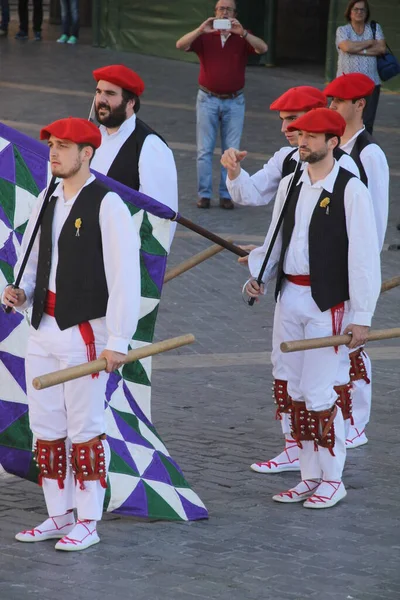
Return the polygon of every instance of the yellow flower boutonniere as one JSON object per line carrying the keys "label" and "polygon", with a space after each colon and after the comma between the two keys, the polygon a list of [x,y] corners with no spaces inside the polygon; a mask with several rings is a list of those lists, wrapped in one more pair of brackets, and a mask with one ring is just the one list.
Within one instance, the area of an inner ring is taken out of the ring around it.
{"label": "yellow flower boutonniere", "polygon": [[325,208],[326,208],[326,214],[329,215],[329,210],[330,198],[326,197],[320,202],[320,207]]}
{"label": "yellow flower boutonniere", "polygon": [[80,229],[82,225],[82,220],[81,218],[77,218],[75,221],[76,235],[76,237],[79,237],[80,233]]}

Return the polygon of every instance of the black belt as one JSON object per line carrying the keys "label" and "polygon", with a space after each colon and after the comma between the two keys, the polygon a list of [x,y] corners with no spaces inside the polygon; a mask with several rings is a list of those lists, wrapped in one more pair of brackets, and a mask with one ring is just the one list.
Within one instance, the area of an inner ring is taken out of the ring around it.
{"label": "black belt", "polygon": [[233,99],[243,94],[243,89],[239,90],[239,91],[227,94],[221,94],[215,93],[200,85],[199,88],[205,93],[223,100],[228,99]]}

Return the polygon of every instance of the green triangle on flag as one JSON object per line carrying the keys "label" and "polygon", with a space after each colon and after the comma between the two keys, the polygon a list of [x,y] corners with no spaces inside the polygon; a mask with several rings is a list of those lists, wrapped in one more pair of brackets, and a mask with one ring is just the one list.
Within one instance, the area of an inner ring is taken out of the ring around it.
{"label": "green triangle on flag", "polygon": [[139,319],[136,331],[133,337],[134,340],[137,340],[151,343],[153,339],[156,320],[159,304],[152,311],[140,319]]}
{"label": "green triangle on flag", "polygon": [[1,205],[8,220],[13,229],[15,210],[15,197],[16,193],[14,184],[0,178],[0,191]]}
{"label": "green triangle on flag", "polygon": [[145,488],[147,500],[148,510],[148,517],[153,518],[169,520],[175,520],[183,521],[182,517],[171,507],[165,499],[156,492],[155,492],[153,488],[148,485],[145,480],[142,480]]}
{"label": "green triangle on flag", "polygon": [[32,458],[29,465],[28,471],[25,478],[32,482],[37,483],[38,481],[39,469],[32,455]]}
{"label": "green triangle on flag", "polygon": [[130,466],[118,455],[111,449],[111,458],[109,468],[109,472],[114,472],[138,477],[140,476],[138,472]]}
{"label": "green triangle on flag", "polygon": [[186,488],[190,488],[189,484],[184,477],[181,472],[179,472],[176,468],[163,454],[159,452],[158,455],[160,459],[167,471],[170,477],[172,483],[174,487]]}
{"label": "green triangle on flag", "polygon": [[28,221],[27,221],[21,225],[17,228],[14,230],[18,233],[22,235],[25,233],[26,228],[28,224]]}
{"label": "green triangle on flag", "polygon": [[13,283],[14,281],[14,270],[9,264],[4,261],[0,259],[0,269],[8,283]]}
{"label": "green triangle on flag", "polygon": [[123,366],[121,373],[123,378],[131,382],[147,386],[151,386],[151,383],[144,368],[139,360],[137,360]]}
{"label": "green triangle on flag", "polygon": [[26,412],[16,420],[8,427],[0,433],[0,445],[16,448],[23,450],[31,451],[32,447],[32,434],[29,425],[29,421],[28,412]]}
{"label": "green triangle on flag", "polygon": [[124,202],[128,209],[131,215],[132,216],[133,216],[138,213],[142,209],[134,205],[130,202],[126,202],[126,201]]}
{"label": "green triangle on flag", "polygon": [[164,248],[153,235],[153,228],[150,222],[148,217],[147,212],[144,212],[143,219],[141,226],[140,232],[141,244],[141,249],[146,253],[155,255],[166,256],[167,252]]}
{"label": "green triangle on flag", "polygon": [[114,408],[112,409],[113,413],[115,413],[122,419],[135,431],[139,434],[142,435],[140,431],[138,418],[137,418],[135,414],[122,411],[121,411]]}
{"label": "green triangle on flag", "polygon": [[37,197],[40,192],[34,179],[30,171],[20,153],[15,145],[13,145],[13,148],[15,160],[15,169],[16,185],[27,191]]}

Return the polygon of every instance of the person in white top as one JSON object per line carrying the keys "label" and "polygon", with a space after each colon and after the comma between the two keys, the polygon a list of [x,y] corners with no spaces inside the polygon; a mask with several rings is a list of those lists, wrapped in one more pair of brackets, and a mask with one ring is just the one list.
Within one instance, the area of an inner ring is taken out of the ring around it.
{"label": "person in white top", "polygon": [[[342,331],[353,334],[349,347],[353,349],[364,343],[370,326],[381,284],[379,250],[371,199],[366,186],[356,177],[338,165],[333,156],[333,151],[345,129],[345,120],[336,112],[321,107],[309,112],[293,122],[289,129],[299,131],[299,155],[307,164],[289,197],[284,220],[263,278],[266,285],[276,276],[276,292],[280,297],[280,338],[290,340],[329,336]],[[292,434],[299,446],[301,481],[297,486],[272,497],[275,501],[287,503],[303,501],[306,508],[329,508],[346,496],[342,475],[346,454],[344,416],[336,404],[341,391],[347,387],[349,378],[346,346],[281,355],[287,372]],[[271,224],[264,245],[250,253],[249,266],[252,277],[246,286],[248,295],[257,299],[264,290],[256,281],[270,240],[286,197],[290,180],[289,176],[282,180],[278,190]]]}
{"label": "person in white top", "polygon": [[[6,306],[23,310],[32,306],[32,313],[25,365],[30,424],[35,440],[35,454],[39,469],[39,482],[43,487],[49,518],[35,528],[19,532],[15,538],[24,543],[60,538],[55,549],[67,551],[81,550],[99,542],[96,525],[102,514],[110,452],[105,433],[105,396],[107,377],[105,372],[85,377],[46,390],[36,391],[31,382],[38,375],[93,360],[98,354],[107,361],[107,374],[120,367],[125,357],[139,318],[140,289],[139,239],[130,214],[120,197],[98,182],[90,172],[90,162],[102,139],[96,125],[82,119],[68,118],[54,122],[41,131],[41,139],[48,139],[52,175],[62,179],[50,195],[19,289],[8,285],[3,293],[3,301]],[[22,243],[22,254],[16,266],[18,271],[45,197],[43,192],[30,218]],[[78,519],[76,523],[73,510],[76,506]]]}
{"label": "person in white top", "polygon": [[[375,83],[367,76],[360,73],[353,73],[338,77],[327,86],[324,91],[325,95],[332,98],[330,108],[338,112],[346,120],[346,128],[341,140],[341,148],[351,156],[359,167],[361,180],[369,189],[372,201],[379,247],[382,251],[388,221],[389,201],[389,169],[385,154],[371,135],[367,132],[363,123],[363,115],[366,104],[366,99],[374,92]],[[365,430],[370,418],[372,394],[371,383],[372,376],[371,369],[371,362],[364,349],[360,348],[350,353],[351,367],[350,372],[352,384],[353,415],[346,442],[347,448],[355,448],[368,442]]]}
{"label": "person in white top", "polygon": [[[266,163],[260,171],[251,176],[240,166],[247,153],[231,148],[223,154],[222,161],[227,170],[227,184],[230,195],[235,203],[253,206],[267,205],[275,198],[278,187],[283,177],[293,172],[299,160],[298,131],[287,131],[293,121],[313,108],[326,107],[327,101],[322,91],[312,86],[298,86],[288,90],[271,104],[271,110],[279,111],[279,117],[282,123],[281,130],[290,145],[282,148]],[[279,300],[275,308],[271,359],[274,379],[273,394],[277,408],[276,417],[280,420],[285,440],[285,447],[278,455],[271,459],[252,463],[250,468],[255,472],[267,474],[299,470],[298,447],[290,432],[290,421],[285,407],[287,403],[287,379],[281,359],[280,343],[284,341],[278,337],[279,327]],[[352,158],[338,148],[335,148],[335,154],[340,165],[359,176],[359,170]],[[255,246],[243,246],[248,250],[252,250]],[[243,263],[247,262],[247,258],[238,260]]]}
{"label": "person in white top", "polygon": [[[106,175],[150,197],[171,208],[174,212],[178,212],[178,194],[177,173],[173,153],[163,138],[137,117],[140,106],[140,97],[144,90],[144,83],[137,73],[123,65],[111,65],[97,69],[92,73],[96,81],[95,112],[99,124],[102,138],[101,146],[96,153],[91,166],[94,170]],[[170,231],[170,245],[171,245],[177,224],[171,222]]]}

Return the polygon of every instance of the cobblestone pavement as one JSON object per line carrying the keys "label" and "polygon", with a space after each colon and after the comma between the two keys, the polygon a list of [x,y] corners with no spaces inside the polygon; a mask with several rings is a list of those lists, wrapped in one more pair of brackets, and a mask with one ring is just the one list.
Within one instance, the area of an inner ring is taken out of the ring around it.
{"label": "cobblestone pavement", "polygon": [[[186,524],[159,522],[148,523],[107,515],[100,525],[102,544],[76,556],[56,553],[51,542],[33,545],[14,542],[15,531],[37,524],[45,513],[41,490],[29,483],[4,475],[0,481],[0,599],[24,600],[28,597],[43,600],[91,600],[100,596],[141,600],[188,600],[192,598],[234,600],[396,600],[400,597],[398,471],[400,448],[398,443],[400,343],[394,340],[373,345],[374,401],[368,445],[349,452],[345,475],[348,496],[340,505],[329,511],[305,511],[301,505],[287,506],[271,502],[271,496],[296,482],[296,473],[266,476],[251,473],[248,465],[256,459],[272,458],[281,447],[280,428],[274,420],[270,391],[272,381],[268,355],[271,348],[273,301],[270,296],[252,310],[243,304],[239,291],[248,273],[225,251],[165,286],[157,330],[158,339],[193,331],[197,344],[178,350],[176,367],[168,356],[155,361],[153,379],[153,418],[169,449],[210,511],[209,521]],[[68,115],[87,116],[94,88],[90,70],[107,63],[124,62],[139,71],[147,83],[140,116],[167,138],[175,152],[179,172],[181,213],[216,232],[229,234],[238,241],[261,241],[269,221],[272,208],[222,211],[216,205],[208,212],[195,209],[195,103],[197,65],[85,47],[61,47],[51,42],[18,44],[11,39],[0,41],[1,120],[35,137],[41,125]],[[291,70],[250,68],[247,79],[247,115],[242,147],[251,153],[245,165],[252,172],[261,167],[264,158],[283,145],[276,116],[268,113],[269,103],[286,88],[301,83],[324,85],[318,72],[308,68],[307,75]],[[392,171],[391,215],[386,242],[391,246],[400,243],[396,225],[400,218],[399,204],[400,182],[400,148],[399,95],[382,95],[375,134],[386,150]],[[172,265],[208,246],[206,241],[178,227],[170,259]],[[387,292],[379,302],[374,328],[395,327],[398,323],[400,289]],[[382,256],[383,278],[399,274],[398,251],[385,251]],[[218,160],[215,156],[215,182]]]}

